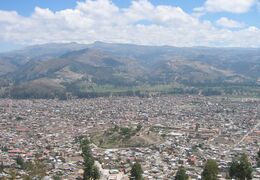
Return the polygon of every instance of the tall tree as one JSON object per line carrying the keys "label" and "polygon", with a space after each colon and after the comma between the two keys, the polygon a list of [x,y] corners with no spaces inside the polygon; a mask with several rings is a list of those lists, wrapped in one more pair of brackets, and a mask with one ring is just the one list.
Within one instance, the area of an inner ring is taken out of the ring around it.
{"label": "tall tree", "polygon": [[86,139],[82,139],[80,144],[82,151],[82,156],[84,160],[84,170],[83,179],[86,180],[92,180],[90,179],[96,180],[100,178],[100,174],[98,168],[93,164],[95,163],[90,146],[89,147],[90,142]]}
{"label": "tall tree", "polygon": [[61,177],[59,175],[55,175],[51,177],[53,178],[51,179],[56,180],[61,180]]}
{"label": "tall tree", "polygon": [[231,178],[236,178],[242,180],[248,180],[252,179],[252,173],[253,171],[251,163],[250,163],[246,154],[242,154],[239,158],[233,160],[230,166],[229,170],[229,174]]}
{"label": "tall tree", "polygon": [[217,177],[219,171],[218,168],[217,162],[214,160],[211,159],[207,160],[207,161],[204,167],[202,174],[202,179],[205,180],[215,180],[219,179]]}
{"label": "tall tree", "polygon": [[176,180],[188,180],[189,177],[188,176],[186,173],[186,171],[184,167],[182,166],[180,167],[179,168],[176,174],[175,179]]}
{"label": "tall tree", "polygon": [[257,167],[260,167],[260,149],[257,153]]}
{"label": "tall tree", "polygon": [[142,177],[143,171],[140,163],[138,162],[136,162],[132,167],[130,174],[130,179],[133,180],[140,180],[144,179]]}
{"label": "tall tree", "polygon": [[16,159],[16,162],[19,166],[20,164],[21,169],[25,169],[25,164],[24,159],[20,156],[19,155]]}
{"label": "tall tree", "polygon": [[4,170],[4,166],[3,162],[1,162],[0,167],[0,172],[1,174]]}
{"label": "tall tree", "polygon": [[95,180],[96,180],[100,179],[100,175],[99,170],[97,166],[94,166],[92,172],[92,178]]}
{"label": "tall tree", "polygon": [[85,159],[84,162],[84,170],[83,179],[86,180],[90,180],[92,177],[93,172],[92,174],[92,172],[94,164],[94,161],[91,159]]}

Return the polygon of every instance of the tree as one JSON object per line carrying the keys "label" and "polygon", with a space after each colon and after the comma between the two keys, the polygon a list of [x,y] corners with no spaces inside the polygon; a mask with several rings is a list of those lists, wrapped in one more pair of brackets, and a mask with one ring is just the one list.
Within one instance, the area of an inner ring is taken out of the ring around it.
{"label": "tree", "polygon": [[25,169],[25,163],[22,157],[20,156],[19,155],[16,159],[16,162],[19,166],[20,164],[21,169]]}
{"label": "tree", "polygon": [[2,146],[1,149],[3,152],[8,152],[8,150],[9,150],[7,146]]}
{"label": "tree", "polygon": [[88,139],[82,139],[80,144],[82,151],[82,156],[84,160],[84,169],[83,180],[92,180],[90,179],[96,180],[100,178],[100,174],[98,168],[93,164],[95,163],[90,146],[89,145],[90,143]]}
{"label": "tree", "polygon": [[260,167],[260,149],[257,153],[257,167]]}
{"label": "tree", "polygon": [[94,166],[92,172],[92,177],[94,180],[98,180],[100,178],[100,174],[99,170],[97,166]]}
{"label": "tree", "polygon": [[92,178],[93,172],[92,172],[94,164],[94,160],[90,159],[85,159],[84,162],[84,170],[83,179],[86,180],[90,180]]}
{"label": "tree", "polygon": [[136,162],[132,167],[130,174],[131,173],[130,175],[130,179],[133,180],[142,180],[142,175],[143,171],[140,163],[138,162]]}
{"label": "tree", "polygon": [[218,168],[217,162],[214,160],[211,159],[207,160],[207,161],[204,167],[202,174],[202,179],[205,180],[217,180],[218,178],[217,179],[218,171],[219,171]]}
{"label": "tree", "polygon": [[142,125],[140,124],[138,124],[136,130],[138,132],[142,129]]}
{"label": "tree", "polygon": [[51,179],[56,180],[61,180],[62,179],[59,175],[55,175],[51,177],[53,178]]}
{"label": "tree", "polygon": [[186,171],[184,167],[182,166],[180,167],[179,168],[176,174],[175,179],[176,180],[188,180],[189,177],[188,176],[186,173]]}
{"label": "tree", "polygon": [[22,178],[25,179],[43,179],[41,178],[45,177],[46,173],[46,167],[44,163],[38,160],[33,161],[35,162],[30,162],[26,163],[26,170],[28,175],[26,175]]}
{"label": "tree", "polygon": [[4,170],[4,166],[3,162],[1,162],[0,167],[0,172],[1,174]]}
{"label": "tree", "polygon": [[250,163],[246,154],[242,154],[239,158],[233,160],[230,166],[229,170],[229,174],[231,178],[237,178],[241,180],[248,180],[252,179],[252,173],[253,171],[251,163]]}
{"label": "tree", "polygon": [[233,160],[231,163],[230,167],[229,168],[229,175],[231,178],[236,177],[238,172],[239,166],[239,162],[237,160]]}

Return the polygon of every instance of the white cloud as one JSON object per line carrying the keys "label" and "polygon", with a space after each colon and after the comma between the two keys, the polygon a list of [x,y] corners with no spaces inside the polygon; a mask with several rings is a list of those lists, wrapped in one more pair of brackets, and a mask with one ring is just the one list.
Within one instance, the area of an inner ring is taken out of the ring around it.
{"label": "white cloud", "polygon": [[222,17],[216,21],[216,24],[219,26],[229,28],[241,28],[245,26],[244,24],[231,19],[224,17]]}
{"label": "white cloud", "polygon": [[[189,46],[260,46],[260,31],[257,27],[243,28],[232,30],[219,28],[209,21],[202,21],[183,11],[180,7],[168,6],[156,6],[147,0],[133,1],[129,7],[125,8],[119,8],[109,0],[86,0],[86,2],[78,2],[77,6],[72,9],[66,9],[54,12],[49,9],[43,9],[38,6],[30,17],[24,17],[14,12],[4,11],[0,11],[0,42],[10,42],[28,45],[33,44],[55,42],[67,42],[90,43],[97,41],[158,45]],[[223,18],[219,25],[227,27],[232,27],[238,26],[237,22],[228,19],[223,24]]]}
{"label": "white cloud", "polygon": [[195,12],[222,12],[239,13],[244,13],[248,12],[253,5],[256,4],[257,0],[207,0],[204,4],[204,6],[203,7],[199,7],[194,9]]}

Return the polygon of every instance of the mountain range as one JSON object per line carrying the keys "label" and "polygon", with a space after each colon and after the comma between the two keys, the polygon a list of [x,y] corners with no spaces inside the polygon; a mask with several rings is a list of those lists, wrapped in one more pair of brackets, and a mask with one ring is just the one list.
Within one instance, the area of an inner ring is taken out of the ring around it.
{"label": "mountain range", "polygon": [[60,96],[69,93],[74,94],[100,92],[106,93],[128,91],[131,89],[141,89],[136,87],[172,86],[177,87],[192,87],[201,86],[206,87],[215,86],[254,86],[258,87],[260,84],[260,49],[254,48],[220,48],[198,47],[184,47],[158,46],[146,46],[130,44],[116,44],[100,42],[96,42],[92,44],[62,43],[55,43],[30,46],[23,49],[0,54],[0,95],[4,97],[10,96],[20,98],[36,97],[45,98]]}

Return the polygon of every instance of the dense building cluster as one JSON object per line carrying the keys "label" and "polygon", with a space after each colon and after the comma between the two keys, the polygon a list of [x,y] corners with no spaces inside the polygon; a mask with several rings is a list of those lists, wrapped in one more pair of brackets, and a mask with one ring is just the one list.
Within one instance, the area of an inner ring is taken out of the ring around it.
{"label": "dense building cluster", "polygon": [[20,100],[0,99],[0,162],[5,171],[0,172],[1,177],[8,177],[11,170],[15,170],[17,179],[27,172],[17,164],[17,158],[22,157],[24,161],[32,161],[36,159],[44,163],[46,167],[46,179],[58,175],[65,179],[75,179],[82,176],[82,158],[78,140],[81,135],[89,137],[98,132],[102,132],[115,126],[132,127],[142,124],[142,133],[155,133],[162,137],[162,142],[143,147],[103,149],[93,144],[92,149],[97,165],[101,172],[101,179],[128,179],[131,164],[136,161],[140,162],[144,171],[143,176],[147,179],[173,179],[178,167],[185,166],[190,179],[199,179],[206,159],[214,159],[218,162],[220,171],[219,178],[225,179],[227,175],[227,169],[231,161],[237,154],[246,153],[250,159],[254,168],[253,176],[260,179],[260,170],[256,164],[256,156],[259,149],[260,139],[260,99],[192,96],[162,96],[149,98],[129,97],[113,97],[90,99],[74,99],[65,101],[57,100]]}

